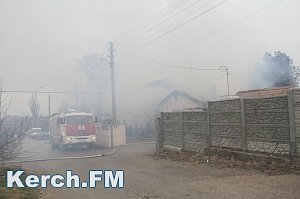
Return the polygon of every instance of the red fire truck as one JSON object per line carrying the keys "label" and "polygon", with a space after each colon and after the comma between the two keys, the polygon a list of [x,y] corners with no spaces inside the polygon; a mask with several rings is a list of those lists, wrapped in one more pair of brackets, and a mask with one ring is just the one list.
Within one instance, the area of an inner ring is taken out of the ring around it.
{"label": "red fire truck", "polygon": [[50,117],[49,121],[50,141],[52,148],[59,148],[63,151],[67,146],[82,145],[86,145],[88,149],[92,149],[94,144],[96,140],[95,133],[96,135],[96,118],[93,117],[91,113],[79,112],[71,112],[69,113],[60,113]]}

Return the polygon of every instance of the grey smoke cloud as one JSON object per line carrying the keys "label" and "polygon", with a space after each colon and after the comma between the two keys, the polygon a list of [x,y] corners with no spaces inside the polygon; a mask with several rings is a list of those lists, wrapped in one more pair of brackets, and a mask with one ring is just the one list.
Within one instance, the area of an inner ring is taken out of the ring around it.
{"label": "grey smoke cloud", "polygon": [[[41,90],[41,86],[48,89],[59,91],[80,89],[87,90],[91,88],[85,75],[82,71],[75,69],[78,60],[85,55],[95,53],[107,56],[106,42],[115,41],[116,51],[121,50],[137,56],[150,59],[215,29],[274,2],[273,0],[260,1],[256,0],[239,1],[233,0],[208,13],[203,16],[146,47],[134,52],[128,50],[139,41],[130,42],[129,45],[124,45],[135,32],[136,25],[172,2],[171,0],[156,1],[136,0],[121,1],[71,0],[54,0],[50,1],[28,0],[0,0],[0,68],[5,90]],[[290,0],[230,28],[219,32],[187,47],[159,58],[156,61],[173,65],[179,65],[203,68],[214,68],[224,64],[230,68],[230,77],[231,93],[249,88],[248,84],[251,72],[265,51],[272,52],[279,50],[285,52],[294,59],[295,65],[299,65],[300,28],[298,24],[300,2],[296,0]],[[168,78],[175,82],[182,89],[196,97],[208,97],[213,87],[220,96],[226,94],[226,78],[219,72],[203,72],[166,68],[126,57],[116,53],[116,71],[117,95],[120,106],[127,96],[125,88],[129,88],[159,79]],[[13,99],[10,111],[17,114],[22,112],[29,113],[27,105],[30,94],[12,94]],[[58,109],[63,100],[75,104],[74,96],[64,95],[53,95],[53,108]],[[41,114],[47,115],[47,95],[39,95],[41,106]],[[104,107],[109,111],[110,107],[109,102],[110,96],[108,83],[107,90],[103,95],[105,103]]]}

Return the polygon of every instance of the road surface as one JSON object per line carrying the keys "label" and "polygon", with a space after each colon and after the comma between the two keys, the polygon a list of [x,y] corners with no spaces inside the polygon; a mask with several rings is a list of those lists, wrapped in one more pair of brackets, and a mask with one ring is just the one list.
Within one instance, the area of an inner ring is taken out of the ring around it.
{"label": "road surface", "polygon": [[[142,144],[126,147],[111,156],[90,159],[55,161],[31,163],[23,163],[22,166],[28,173],[41,174],[64,174],[67,170],[71,170],[82,177],[88,176],[89,170],[99,170],[108,169],[125,171],[125,188],[121,189],[105,189],[102,184],[98,184],[96,188],[82,188],[78,189],[70,188],[52,188],[42,189],[42,198],[56,199],[81,198],[87,199],[92,198],[252,198],[260,198],[264,199],[271,198],[300,198],[300,176],[295,174],[273,175],[267,175],[254,170],[249,170],[238,168],[226,168],[219,166],[214,166],[207,164],[199,164],[188,162],[182,162],[158,159],[152,155],[155,148],[154,144]],[[18,160],[47,158],[89,155],[106,153],[112,151],[112,149],[96,149],[90,150],[80,149],[69,151],[60,152],[52,149],[47,141],[27,140],[25,149]]]}

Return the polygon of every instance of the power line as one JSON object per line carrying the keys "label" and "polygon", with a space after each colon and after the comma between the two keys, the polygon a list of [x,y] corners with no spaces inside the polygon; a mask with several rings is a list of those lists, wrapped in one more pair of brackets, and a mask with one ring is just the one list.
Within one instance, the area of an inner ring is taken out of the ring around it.
{"label": "power line", "polygon": [[180,4],[176,5],[175,6],[175,7],[170,10],[166,10],[168,11],[165,13],[160,14],[156,17],[155,18],[155,19],[147,23],[146,23],[141,27],[143,28],[140,28],[137,30],[135,35],[141,31],[146,27],[161,19],[163,17],[167,15],[183,5],[189,1],[191,0],[184,0],[178,3]]}
{"label": "power line", "polygon": [[168,51],[155,57],[154,59],[156,59],[171,53],[176,51],[180,49],[195,43],[195,42],[199,42],[198,41],[206,38],[218,32],[228,28],[241,22],[256,15],[261,13],[262,12],[271,8],[287,0],[281,0],[279,1],[274,3],[268,6],[254,12],[233,22],[226,25],[220,27],[208,33],[207,34],[197,38],[179,46],[176,48]]}
{"label": "power line", "polygon": [[198,15],[179,25],[166,32],[155,38],[147,42],[146,42],[143,44],[134,49],[135,50],[139,49],[145,46],[150,44],[159,39],[176,30],[190,22],[196,19],[212,10],[218,7],[219,6],[220,6],[230,0],[225,0],[221,2],[214,6],[210,8]]}
{"label": "power line", "polygon": [[190,8],[203,1],[204,0],[199,0],[195,2],[182,10],[181,10],[173,15],[165,19],[157,24],[153,26],[148,29],[146,29],[142,32],[139,34],[134,38],[133,39],[137,38],[147,33],[147,32],[152,30],[157,27],[173,18],[189,9]]}
{"label": "power line", "polygon": [[38,91],[22,90],[3,90],[0,92],[7,93],[34,93],[49,94],[49,93],[52,94],[98,94],[101,92],[88,92],[72,91]]}
{"label": "power line", "polygon": [[[156,18],[163,17],[165,12],[166,12],[171,9],[178,4],[182,3],[182,0],[179,0],[180,1],[176,1],[172,3],[168,6],[158,12],[142,22],[140,24],[136,25],[137,26],[131,29],[135,29],[135,33],[134,31],[131,37],[129,34],[129,38],[126,39],[128,43],[128,40],[132,39],[138,32],[141,29],[146,26],[150,24],[148,23],[152,23],[152,20],[156,20]],[[188,0],[183,0],[185,2],[190,1]],[[174,8],[173,9],[174,11]]]}
{"label": "power line", "polygon": [[215,71],[220,69],[218,68],[215,69],[211,68],[199,68],[184,66],[169,65],[167,64],[157,62],[152,60],[141,58],[136,56],[130,55],[121,51],[117,51],[117,53],[133,58],[139,60],[150,63],[157,65],[158,65],[171,68],[186,69],[194,70],[209,71]]}
{"label": "power line", "polygon": [[[215,2],[217,0],[212,0],[212,1],[205,4],[199,8],[190,13],[184,17],[178,20],[180,20],[185,19],[190,16],[206,7],[207,6]],[[176,22],[169,25],[162,29],[162,31],[168,30],[168,28],[172,28],[173,26],[173,29],[178,21],[176,21]],[[159,33],[159,31],[158,31],[156,32],[155,32],[152,34],[146,39],[145,40],[149,39],[153,36]],[[164,22],[168,20],[166,20],[161,23],[156,25],[157,26],[158,26]],[[153,29],[154,28],[156,27],[152,27],[152,28],[147,31],[149,31]]]}
{"label": "power line", "polygon": [[160,16],[158,15],[169,9],[175,4],[175,5],[181,1],[182,0],[177,0],[179,1],[174,1],[174,2],[170,4],[166,7],[161,10],[153,15],[149,17],[142,22],[138,24],[137,23],[137,28],[138,28],[145,25],[146,23],[150,21],[154,18],[158,16]]}

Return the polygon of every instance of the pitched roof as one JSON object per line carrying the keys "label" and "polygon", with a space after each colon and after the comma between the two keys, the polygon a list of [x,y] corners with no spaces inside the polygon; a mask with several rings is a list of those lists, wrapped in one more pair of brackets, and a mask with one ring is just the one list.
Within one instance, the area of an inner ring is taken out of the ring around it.
{"label": "pitched roof", "polygon": [[193,102],[199,106],[200,107],[201,107],[205,108],[207,103],[207,102],[200,100],[189,95],[187,93],[176,90],[173,91],[162,100],[160,102],[157,107],[159,108],[163,106],[166,103],[173,97],[177,98],[179,96],[183,97]]}
{"label": "pitched roof", "polygon": [[285,86],[281,87],[273,87],[262,89],[251,90],[245,91],[240,91],[235,94],[241,98],[254,98],[269,97],[280,96],[284,96],[288,94],[288,91],[293,89],[297,87],[294,86]]}

